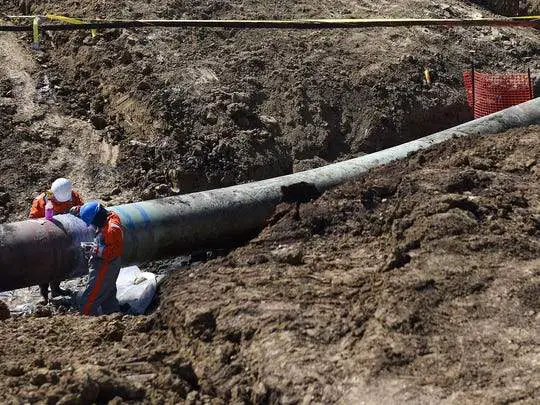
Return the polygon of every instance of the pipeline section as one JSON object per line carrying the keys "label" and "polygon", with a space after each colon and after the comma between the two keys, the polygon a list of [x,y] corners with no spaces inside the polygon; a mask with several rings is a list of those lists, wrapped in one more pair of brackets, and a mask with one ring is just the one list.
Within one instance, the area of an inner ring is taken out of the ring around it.
{"label": "pipeline section", "polygon": [[[227,245],[258,232],[273,212],[275,205],[283,201],[281,187],[303,182],[311,183],[321,192],[360,176],[371,169],[405,157],[409,154],[456,137],[498,133],[511,128],[540,124],[540,97],[522,104],[401,145],[349,160],[306,171],[280,177],[218,189],[111,207],[120,216],[124,229],[125,251],[122,261],[124,265],[185,253],[198,249]],[[68,278],[86,273],[85,262],[79,250],[80,241],[92,241],[92,231],[80,219],[70,215],[57,215],[53,221],[31,220],[0,225],[0,291],[12,290],[57,278]]]}

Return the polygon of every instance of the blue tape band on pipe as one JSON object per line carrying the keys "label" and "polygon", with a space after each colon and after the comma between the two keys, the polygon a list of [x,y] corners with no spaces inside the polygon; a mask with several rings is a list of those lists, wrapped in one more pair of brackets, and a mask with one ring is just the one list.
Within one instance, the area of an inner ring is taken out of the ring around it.
{"label": "blue tape band on pipe", "polygon": [[132,246],[133,250],[137,251],[139,247],[139,241],[137,232],[135,224],[131,216],[126,210],[120,206],[116,206],[118,207],[114,207],[114,211],[116,211],[120,214],[121,218],[121,222],[124,227],[128,230],[132,230],[134,232],[129,232],[129,235],[132,237],[133,241],[132,241],[134,246]]}
{"label": "blue tape band on pipe", "polygon": [[153,245],[155,242],[154,227],[153,227],[151,219],[149,215],[146,211],[142,206],[138,204],[134,204],[133,206],[140,214],[143,219],[144,225],[144,229],[148,231],[148,235]]}

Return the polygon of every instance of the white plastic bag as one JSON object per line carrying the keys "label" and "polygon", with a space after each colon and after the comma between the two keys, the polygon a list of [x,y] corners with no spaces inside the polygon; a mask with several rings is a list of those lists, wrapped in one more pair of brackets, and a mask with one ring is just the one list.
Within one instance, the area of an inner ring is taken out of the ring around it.
{"label": "white plastic bag", "polygon": [[149,272],[143,272],[136,266],[130,266],[121,269],[116,283],[117,289],[117,298],[120,305],[129,304],[131,314],[143,314],[147,308],[151,303],[156,292],[157,286],[156,278],[154,274]]}

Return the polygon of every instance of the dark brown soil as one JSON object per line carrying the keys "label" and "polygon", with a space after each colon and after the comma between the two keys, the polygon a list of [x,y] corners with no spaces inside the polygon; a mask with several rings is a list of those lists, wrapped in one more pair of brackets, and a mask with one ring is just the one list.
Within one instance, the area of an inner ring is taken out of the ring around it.
{"label": "dark brown soil", "polygon": [[[41,310],[32,317],[0,319],[0,403],[186,403],[190,404],[431,403],[537,403],[540,396],[539,344],[540,242],[540,127],[532,127],[492,136],[455,140],[378,170],[300,207],[300,219],[295,219],[294,207],[282,204],[259,237],[226,256],[173,274],[160,291],[160,304],[154,316],[113,316],[89,318]],[[30,35],[0,34],[0,222],[24,219],[33,197],[59,176],[71,177],[84,196],[115,204],[222,186],[284,174],[373,151],[416,138],[469,119],[461,77],[473,58],[479,69],[494,71],[539,70],[538,31],[498,28],[389,28],[348,31],[125,30],[99,32],[95,39],[88,32],[48,34],[38,52],[29,49]],[[85,1],[0,1],[4,13],[56,13],[78,16],[145,18],[438,17],[480,17],[491,13],[466,1],[302,1]],[[422,82],[425,67],[432,71],[432,86]],[[8,317],[2,306],[0,318]]]}
{"label": "dark brown soil", "polygon": [[274,223],[248,244],[221,258],[171,275],[162,290],[159,310],[150,317],[106,317],[90,319],[67,315],[44,318],[9,319],[0,323],[0,391],[3,401],[47,399],[48,403],[87,403],[119,397],[126,401],[156,403],[243,403],[247,404],[354,403],[445,403],[536,403],[540,395],[538,357],[540,270],[540,127],[536,126],[503,134],[455,140],[368,173],[363,179],[332,190],[314,202],[301,205],[299,221],[294,219],[294,206],[278,206]]}
{"label": "dark brown soil", "polygon": [[472,0],[472,2],[485,7],[496,13],[508,16],[521,16],[536,15],[540,10],[540,1],[536,0],[519,0],[517,1],[513,0]]}

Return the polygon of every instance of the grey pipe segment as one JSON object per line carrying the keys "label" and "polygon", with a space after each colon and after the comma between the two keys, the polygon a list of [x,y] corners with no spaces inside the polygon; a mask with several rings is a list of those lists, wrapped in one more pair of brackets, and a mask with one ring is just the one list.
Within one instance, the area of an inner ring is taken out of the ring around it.
{"label": "grey pipe segment", "polygon": [[[499,133],[506,130],[540,123],[540,97],[519,105],[401,145],[349,160],[306,171],[275,178],[218,189],[111,207],[120,216],[124,229],[125,251],[122,260],[124,265],[185,253],[193,250],[231,244],[240,239],[256,234],[272,214],[274,207],[283,199],[281,187],[303,182],[312,184],[322,192],[350,180],[356,179],[371,169],[405,157],[411,153],[445,141],[454,137],[459,137]],[[79,248],[80,242],[92,240],[92,231],[78,218],[68,215],[57,215],[53,221],[39,220],[30,220],[0,225],[0,292],[33,285],[54,279],[74,277],[85,273],[86,267]]]}

